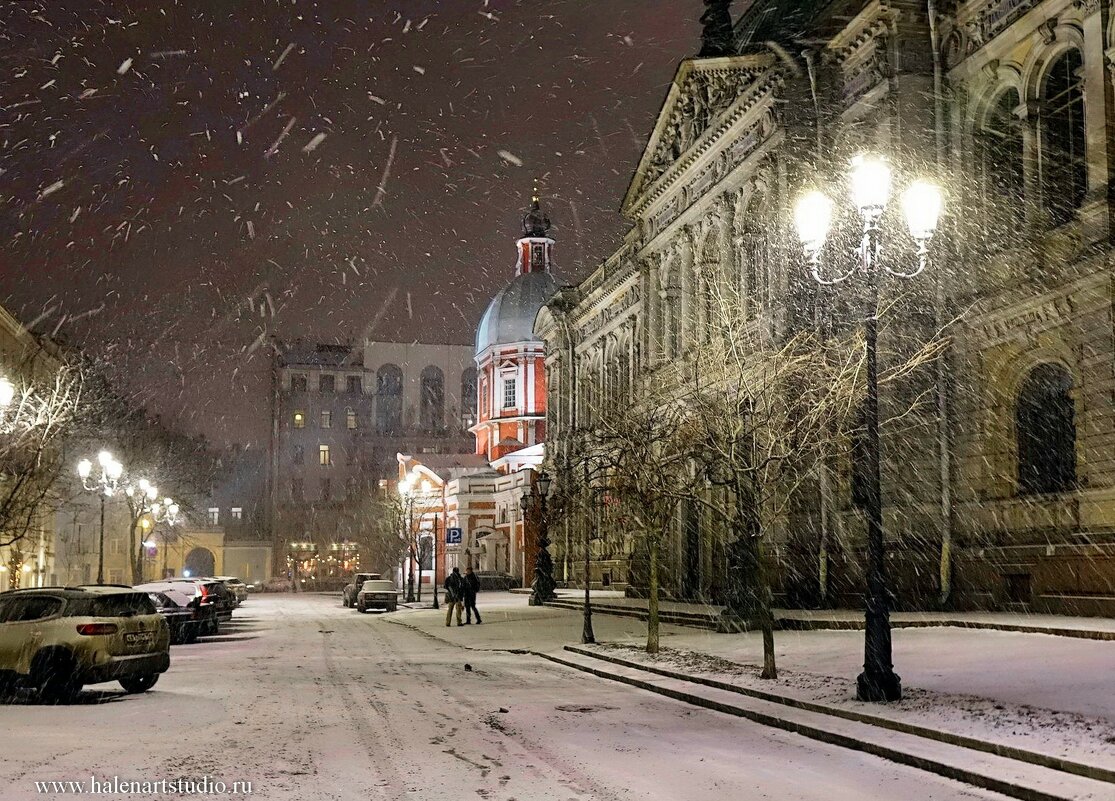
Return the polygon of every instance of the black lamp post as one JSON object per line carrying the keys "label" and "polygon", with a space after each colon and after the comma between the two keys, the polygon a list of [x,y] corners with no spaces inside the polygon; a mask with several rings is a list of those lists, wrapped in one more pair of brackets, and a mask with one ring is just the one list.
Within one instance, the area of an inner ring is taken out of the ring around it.
{"label": "black lamp post", "polygon": [[532,593],[529,600],[530,606],[541,605],[555,598],[555,581],[553,577],[553,564],[548,549],[549,545],[546,503],[552,481],[547,473],[541,472],[538,476],[535,486],[530,493],[521,496],[520,502],[524,515],[524,525],[531,508],[537,499],[539,509],[538,526],[538,551],[532,584]]}
{"label": "black lamp post", "polygon": [[891,172],[887,163],[878,157],[858,156],[853,160],[849,178],[850,194],[863,220],[863,230],[856,260],[847,271],[833,277],[823,276],[821,255],[832,218],[833,202],[820,191],[811,191],[800,199],[795,210],[795,223],[815,280],[822,285],[838,284],[860,271],[867,282],[868,303],[865,327],[867,388],[864,408],[867,487],[865,509],[868,531],[867,595],[865,609],[865,670],[857,677],[857,698],[864,701],[895,701],[901,699],[901,682],[893,667],[890,621],[891,594],[887,583],[881,493],[877,352],[878,282],[880,271],[902,278],[912,278],[924,270],[928,262],[928,242],[935,232],[943,203],[940,188],[924,182],[913,182],[903,195],[902,202],[910,232],[917,245],[917,265],[909,272],[896,271],[881,261],[880,221],[890,194]]}
{"label": "black lamp post", "polygon": [[86,459],[81,460],[76,468],[85,491],[98,493],[100,497],[100,523],[97,585],[104,584],[104,545],[105,523],[105,499],[114,495],[118,488],[118,483],[124,467],[107,451],[101,451],[98,455],[99,475],[92,481],[93,461]]}

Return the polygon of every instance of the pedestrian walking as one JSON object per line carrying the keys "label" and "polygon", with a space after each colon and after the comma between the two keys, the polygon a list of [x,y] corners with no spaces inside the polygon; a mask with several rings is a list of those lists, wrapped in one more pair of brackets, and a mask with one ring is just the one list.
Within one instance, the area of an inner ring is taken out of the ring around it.
{"label": "pedestrian walking", "polygon": [[465,581],[461,575],[458,567],[454,567],[451,573],[446,579],[444,585],[447,610],[446,619],[446,627],[451,626],[451,621],[454,610],[456,610],[456,618],[458,626],[462,625],[462,603],[464,599]]}
{"label": "pedestrian walking", "polygon": [[463,595],[466,619],[466,624],[471,624],[473,615],[475,615],[475,622],[480,625],[482,622],[479,612],[476,606],[476,600],[480,587],[480,582],[478,577],[473,571],[471,567],[466,567],[464,578],[464,591]]}

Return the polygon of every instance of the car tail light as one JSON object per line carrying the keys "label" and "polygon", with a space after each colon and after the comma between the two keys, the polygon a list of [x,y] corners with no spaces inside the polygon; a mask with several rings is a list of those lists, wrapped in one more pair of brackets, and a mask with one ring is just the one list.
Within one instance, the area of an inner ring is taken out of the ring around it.
{"label": "car tail light", "polygon": [[78,633],[82,635],[92,636],[97,635],[108,635],[115,634],[118,630],[118,625],[110,623],[89,623],[85,624],[81,624],[76,627]]}

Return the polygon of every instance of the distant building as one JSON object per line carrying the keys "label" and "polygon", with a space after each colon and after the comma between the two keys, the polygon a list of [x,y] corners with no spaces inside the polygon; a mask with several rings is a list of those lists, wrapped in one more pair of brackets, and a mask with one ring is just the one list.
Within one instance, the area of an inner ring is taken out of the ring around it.
{"label": "distant building", "polygon": [[476,423],[477,373],[471,346],[466,345],[366,341],[360,346],[276,341],[272,376],[271,429],[267,490],[270,528],[275,541],[276,573],[298,570],[300,579],[339,577],[358,567],[358,551],[345,545],[359,523],[352,518],[356,507],[372,488],[396,475],[398,452],[418,454],[473,453],[474,440],[468,429]]}

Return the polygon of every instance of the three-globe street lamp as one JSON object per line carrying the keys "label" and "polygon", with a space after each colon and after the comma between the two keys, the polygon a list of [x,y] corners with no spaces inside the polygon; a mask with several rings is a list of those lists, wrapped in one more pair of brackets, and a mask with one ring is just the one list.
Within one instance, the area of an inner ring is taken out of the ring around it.
{"label": "three-globe street lamp", "polygon": [[901,204],[910,233],[916,244],[916,264],[908,272],[896,269],[883,261],[880,222],[891,195],[892,173],[887,163],[877,156],[863,155],[853,158],[848,176],[848,192],[863,221],[862,235],[852,263],[846,271],[828,277],[823,270],[822,254],[832,221],[834,203],[822,191],[810,191],[799,200],[795,209],[795,224],[815,281],[823,285],[837,285],[858,272],[863,274],[868,293],[865,325],[867,390],[864,408],[867,488],[864,506],[868,528],[867,598],[865,608],[865,670],[857,677],[857,698],[864,701],[893,701],[901,699],[901,680],[893,670],[890,620],[891,595],[887,584],[881,494],[877,351],[878,297],[880,271],[899,278],[913,278],[928,266],[928,245],[937,228],[943,205],[941,188],[923,181],[912,182],[903,194]]}
{"label": "three-globe street lamp", "polygon": [[[437,517],[435,513],[433,520],[433,535],[431,541],[432,581],[433,599],[431,609],[439,609],[438,555]],[[409,533],[413,541],[414,534],[413,527],[413,507],[419,492],[415,485],[417,476],[408,476],[399,486],[399,490],[409,507],[412,527]],[[423,479],[420,484],[422,497],[428,501],[433,491],[433,486],[429,479]],[[414,555],[415,561],[420,561],[423,556],[421,546],[421,535],[417,541],[417,550]],[[427,506],[419,516],[419,526],[424,516]],[[421,584],[419,580],[418,593],[418,598],[420,601],[421,589]],[[443,488],[442,506],[444,512],[444,486]]]}
{"label": "three-globe street lamp", "polygon": [[533,487],[529,493],[524,493],[520,498],[520,504],[524,514],[524,525],[527,515],[537,502],[539,511],[538,522],[538,553],[536,559],[532,584],[532,593],[528,603],[534,607],[555,599],[555,581],[553,577],[553,564],[549,552],[548,525],[546,504],[551,484],[551,478],[546,472],[540,472]]}
{"label": "three-globe street lamp", "polygon": [[[151,510],[158,497],[158,488],[146,479],[141,478],[126,486],[124,491],[132,518],[133,531],[131,536],[135,537],[134,526],[139,525],[144,528],[143,522]],[[144,559],[142,548],[142,537],[146,534],[145,530],[141,535],[140,550],[133,565],[133,574],[138,580],[134,583],[142,583],[142,578]]]}
{"label": "three-globe street lamp", "polygon": [[[152,503],[149,514],[151,534],[159,523],[167,523],[167,533],[163,538],[163,577],[166,577],[170,536],[169,533],[171,528],[177,524],[180,506],[168,497],[161,502]],[[156,542],[149,540],[144,540],[143,545],[147,549],[157,547]]]}
{"label": "three-globe street lamp", "polygon": [[99,473],[96,479],[92,479],[93,462],[85,458],[78,463],[77,472],[86,491],[99,493],[100,497],[100,523],[98,569],[96,583],[101,586],[104,582],[104,544],[105,522],[105,499],[114,495],[118,489],[118,483],[123,471],[123,465],[113,458],[110,452],[103,450],[97,455],[97,463],[99,467]]}

